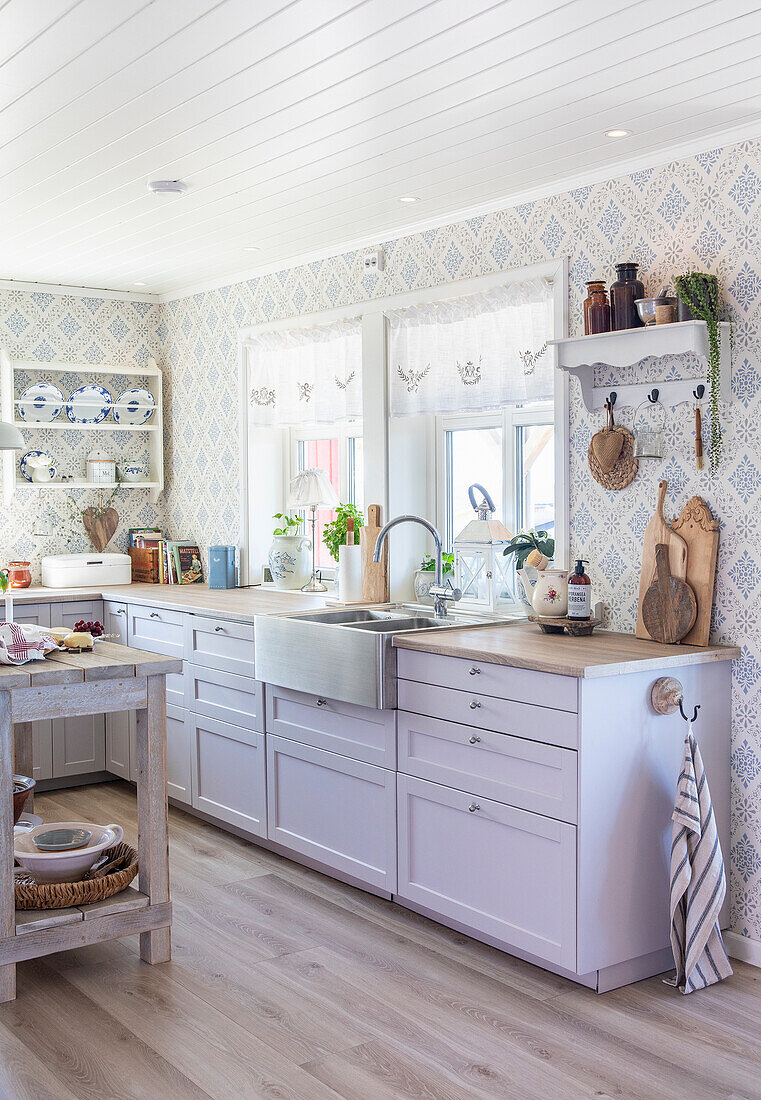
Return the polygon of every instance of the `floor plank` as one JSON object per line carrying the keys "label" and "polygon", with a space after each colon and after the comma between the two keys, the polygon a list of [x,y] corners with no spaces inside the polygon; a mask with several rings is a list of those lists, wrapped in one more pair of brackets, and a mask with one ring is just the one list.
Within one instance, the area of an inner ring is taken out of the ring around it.
{"label": "floor plank", "polygon": [[[174,906],[173,961],[151,969],[139,960],[137,938],[84,948],[18,966],[18,1001],[0,1007],[0,1097],[4,1100],[100,1100],[104,1098],[281,1098],[287,1100],[556,1100],[615,1097],[619,1100],[761,1100],[761,971],[737,963],[735,976],[721,985],[686,998],[654,979],[601,996],[515,959],[388,902],[332,880],[173,809],[170,813],[170,860]],[[137,811],[132,787],[120,782],[38,795],[36,809],[46,820],[117,820],[134,843]]]}

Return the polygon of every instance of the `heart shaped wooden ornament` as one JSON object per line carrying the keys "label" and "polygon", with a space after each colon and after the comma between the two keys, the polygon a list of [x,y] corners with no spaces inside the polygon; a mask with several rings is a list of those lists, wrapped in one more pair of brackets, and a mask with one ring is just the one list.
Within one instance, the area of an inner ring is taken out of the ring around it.
{"label": "heart shaped wooden ornament", "polygon": [[82,513],[83,524],[88,533],[92,543],[98,552],[102,553],[117,530],[119,519],[117,511],[111,507],[102,511],[92,507],[88,507]]}
{"label": "heart shaped wooden ornament", "polygon": [[620,433],[613,430],[615,426],[613,418],[612,404],[605,402],[608,415],[607,426],[593,436],[591,442],[592,451],[603,473],[610,473],[618,461],[623,447],[623,437]]}

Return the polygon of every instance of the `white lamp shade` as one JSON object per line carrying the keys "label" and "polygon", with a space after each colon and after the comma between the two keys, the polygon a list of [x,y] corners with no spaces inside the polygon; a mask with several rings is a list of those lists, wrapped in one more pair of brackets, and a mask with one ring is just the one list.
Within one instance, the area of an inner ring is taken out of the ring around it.
{"label": "white lamp shade", "polygon": [[288,508],[323,507],[333,508],[339,503],[339,499],[326,472],[321,468],[316,467],[301,472],[291,480],[288,503]]}
{"label": "white lamp shade", "polygon": [[25,445],[23,437],[19,429],[12,424],[7,422],[0,422],[0,450],[18,450],[23,449]]}

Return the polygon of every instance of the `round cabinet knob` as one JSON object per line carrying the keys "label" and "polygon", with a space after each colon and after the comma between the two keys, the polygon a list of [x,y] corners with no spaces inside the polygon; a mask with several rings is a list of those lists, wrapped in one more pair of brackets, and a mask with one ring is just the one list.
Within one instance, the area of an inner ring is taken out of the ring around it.
{"label": "round cabinet knob", "polygon": [[316,702],[318,707],[323,707],[327,705],[327,700],[324,698],[318,698]]}
{"label": "round cabinet knob", "polygon": [[477,667],[474,666],[469,669],[469,674],[472,676],[477,675],[481,673],[481,669]]}
{"label": "round cabinet knob", "polygon": [[476,709],[481,708],[481,702],[477,700],[472,700],[470,704],[470,708],[472,709]]}
{"label": "round cabinet knob", "polygon": [[214,627],[215,632],[225,632],[225,628],[219,625]]}
{"label": "round cabinet knob", "polygon": [[481,740],[480,736],[476,735],[472,735],[469,740],[470,744],[476,744],[481,742]]}
{"label": "round cabinet knob", "polygon": [[480,805],[476,803],[471,803],[468,808],[469,812],[473,813],[479,811],[480,809]]}

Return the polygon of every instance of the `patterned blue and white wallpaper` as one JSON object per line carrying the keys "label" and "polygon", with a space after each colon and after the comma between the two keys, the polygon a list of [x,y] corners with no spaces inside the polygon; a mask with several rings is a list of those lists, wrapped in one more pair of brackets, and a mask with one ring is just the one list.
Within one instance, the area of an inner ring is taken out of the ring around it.
{"label": "patterned blue and white wallpaper", "polygon": [[[241,327],[566,256],[570,257],[571,334],[579,334],[585,280],[597,275],[611,280],[615,261],[638,259],[651,292],[680,272],[694,268],[718,273],[734,323],[736,342],[732,405],[723,411],[726,456],[716,481],[694,469],[691,411],[685,406],[668,414],[666,458],[642,462],[636,480],[622,492],[608,494],[590,476],[585,462],[589,439],[602,420],[583,411],[573,379],[571,424],[571,550],[588,558],[597,597],[609,605],[611,625],[626,631],[634,628],[642,535],[655,503],[658,479],[669,479],[668,509],[675,515],[689,496],[697,492],[707,498],[722,522],[714,640],[741,643],[743,655],[735,667],[733,697],[733,793],[730,868],[732,928],[761,940],[761,394],[761,278],[757,260],[761,239],[761,143],[754,141],[728,147],[399,239],[376,242],[386,253],[385,273],[364,273],[361,252],[355,251],[166,303],[158,330],[172,388],[166,409],[172,469],[166,504],[170,527],[206,543],[236,540],[238,508],[237,372],[236,333]],[[631,410],[621,410],[620,422],[631,424]]]}
{"label": "patterned blue and white wallpaper", "polygon": [[[150,357],[159,358],[162,348],[158,330],[161,307],[148,302],[105,299],[96,295],[53,294],[41,291],[0,290],[0,343],[12,360],[65,363],[115,363],[144,364]],[[9,508],[0,510],[0,563],[15,559],[31,560],[34,583],[39,581],[42,554],[83,551],[90,546],[81,524],[72,525],[68,518],[67,492],[81,509],[97,501],[97,491],[84,489],[41,491],[29,488],[17,490]],[[84,478],[86,454],[100,448],[114,457],[141,457],[139,438],[131,433],[88,432],[27,428],[23,431],[28,447],[48,452],[56,461],[59,473]],[[121,489],[113,503],[121,520],[110,549],[124,550],[127,541],[126,530],[131,526],[156,524],[161,508],[151,504],[147,490]],[[34,381],[52,381],[66,394],[93,378],[73,372],[34,372]],[[115,398],[128,385],[141,385],[140,377],[113,377],[107,381]],[[16,397],[33,376],[17,373]]]}

